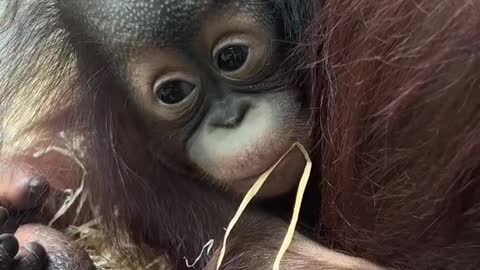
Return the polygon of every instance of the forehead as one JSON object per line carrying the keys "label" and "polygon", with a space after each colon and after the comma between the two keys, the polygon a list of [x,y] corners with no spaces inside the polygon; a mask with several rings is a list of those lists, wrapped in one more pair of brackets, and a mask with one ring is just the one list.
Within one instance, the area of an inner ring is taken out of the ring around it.
{"label": "forehead", "polygon": [[238,12],[246,12],[255,16],[261,12],[267,5],[265,0],[111,0],[107,1],[91,0],[71,1],[71,11],[79,15],[80,20],[94,37],[107,39],[116,43],[142,42],[155,43],[159,45],[167,45],[171,42],[183,41],[197,32],[205,16],[222,14],[225,9],[234,10]]}

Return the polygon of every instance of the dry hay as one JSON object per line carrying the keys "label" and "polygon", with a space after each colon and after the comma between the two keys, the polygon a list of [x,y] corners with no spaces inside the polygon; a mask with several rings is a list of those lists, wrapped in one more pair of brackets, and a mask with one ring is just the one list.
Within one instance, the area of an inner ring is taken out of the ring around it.
{"label": "dry hay", "polygon": [[[65,234],[86,250],[99,270],[107,270],[114,269],[118,270],[137,269],[170,269],[162,258],[158,258],[151,261],[136,256],[128,257],[122,256],[115,252],[109,244],[103,233],[98,227],[100,224],[100,217],[94,220],[79,226],[70,225],[64,231]],[[307,152],[303,146],[298,143],[294,143],[291,147],[274,165],[261,175],[245,196],[233,218],[227,228],[224,239],[217,266],[217,270],[219,269],[222,263],[229,234],[249,203],[258,192],[269,176],[283,159],[296,147],[303,155],[306,161],[304,171],[300,180],[291,221],[288,228],[287,233],[277,255],[273,266],[273,270],[280,270],[280,263],[294,236],[304,192],[309,179],[312,163]],[[73,141],[68,139],[64,134],[60,134],[66,143],[63,147],[50,147],[34,154],[37,157],[49,152],[54,151],[74,160],[77,165],[81,168],[83,172],[80,186],[75,190],[65,190],[66,195],[65,200],[49,224],[50,226],[70,209],[77,202],[77,214],[80,213],[82,207],[87,207],[86,200],[86,194],[83,193],[84,189],[84,185],[88,173],[86,168],[81,161],[82,160],[81,143],[68,143]]]}
{"label": "dry hay", "polygon": [[[170,269],[163,258],[159,258],[148,261],[147,259],[138,257],[138,253],[132,253],[132,256],[125,256],[125,254],[119,254],[109,243],[109,241],[100,228],[101,217],[97,218],[84,224],[78,225],[69,225],[64,229],[62,229],[66,236],[86,250],[93,261],[98,270],[119,270],[146,269],[165,270]],[[60,136],[63,140],[62,146],[51,146],[34,153],[35,158],[51,152],[55,152],[73,160],[82,169],[82,175],[80,181],[80,186],[74,190],[63,190],[63,200],[55,214],[47,225],[54,227],[55,222],[57,221],[69,211],[76,211],[77,215],[82,212],[82,209],[90,206],[86,201],[87,196],[84,192],[84,185],[88,174],[87,170],[82,161],[83,157],[81,149],[82,140],[78,138],[71,139],[61,132]],[[92,213],[94,211],[89,209]]]}
{"label": "dry hay", "polygon": [[217,264],[217,270],[221,269],[220,268],[225,254],[228,237],[233,228],[250,202],[256,195],[271,174],[280,163],[294,148],[298,148],[306,160],[306,164],[298,186],[292,217],[288,229],[273,265],[273,270],[279,270],[281,261],[293,239],[299,215],[304,193],[309,180],[312,166],[311,160],[305,148],[299,143],[294,143],[282,156],[278,161],[259,177],[244,197],[238,209],[227,228]]}
{"label": "dry hay", "polygon": [[[105,236],[100,230],[95,227],[98,225],[99,220],[94,220],[94,221],[78,226],[70,226],[64,231],[66,235],[72,239],[85,249],[92,259],[98,270],[119,270],[146,269],[165,270],[170,269],[162,258],[159,258],[148,262],[144,259],[134,256],[123,259],[121,255],[115,252],[109,244]],[[135,261],[132,259],[136,257]]]}

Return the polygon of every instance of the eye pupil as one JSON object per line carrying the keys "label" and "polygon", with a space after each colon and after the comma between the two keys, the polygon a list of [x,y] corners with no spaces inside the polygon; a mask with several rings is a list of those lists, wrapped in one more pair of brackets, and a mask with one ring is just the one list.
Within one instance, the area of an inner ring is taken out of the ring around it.
{"label": "eye pupil", "polygon": [[182,101],[195,89],[195,85],[185,81],[176,80],[174,81],[169,81],[164,83],[157,88],[156,94],[158,99],[164,103],[169,105],[176,104]]}
{"label": "eye pupil", "polygon": [[221,70],[225,71],[230,72],[234,71],[242,67],[245,63],[247,59],[249,51],[248,47],[240,45],[232,45],[223,49],[218,56],[218,66]]}

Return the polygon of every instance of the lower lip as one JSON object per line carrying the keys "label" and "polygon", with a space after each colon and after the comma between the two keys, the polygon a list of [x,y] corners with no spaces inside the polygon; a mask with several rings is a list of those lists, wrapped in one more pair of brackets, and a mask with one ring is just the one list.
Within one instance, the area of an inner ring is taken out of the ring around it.
{"label": "lower lip", "polygon": [[[247,183],[249,184],[253,182],[256,182],[260,177],[262,175],[272,167],[277,161],[278,160],[275,160],[270,163],[264,163],[262,162],[263,165],[262,170],[255,170],[255,172],[245,177],[230,179],[230,181],[232,181],[242,183]],[[285,157],[283,161],[284,161],[288,160],[289,156]],[[278,166],[275,170],[275,171],[279,170],[281,166]]]}
{"label": "lower lip", "polygon": [[[233,179],[233,181],[238,182],[253,182],[257,181],[260,177],[262,175],[268,170],[276,163],[274,162],[271,164],[269,164],[262,169],[264,170],[256,170],[258,171],[253,174],[249,174],[251,175],[245,177]],[[276,171],[278,168],[277,166]]]}
{"label": "lower lip", "polygon": [[252,176],[243,178],[235,179],[232,181],[245,183],[248,182],[252,182],[256,181],[259,177],[259,175],[257,176]]}

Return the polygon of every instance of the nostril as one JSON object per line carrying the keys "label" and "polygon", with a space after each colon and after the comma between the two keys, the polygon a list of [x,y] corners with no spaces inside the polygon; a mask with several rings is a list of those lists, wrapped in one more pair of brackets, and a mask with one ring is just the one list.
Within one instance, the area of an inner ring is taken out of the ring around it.
{"label": "nostril", "polygon": [[239,107],[235,110],[236,112],[236,116],[231,119],[234,119],[234,125],[237,125],[243,121],[246,115],[250,108],[250,103],[246,101],[241,101],[238,106]]}
{"label": "nostril", "polygon": [[216,127],[233,128],[239,125],[243,121],[251,106],[251,105],[248,101],[240,100],[239,101],[235,101],[228,104],[224,104],[224,106],[221,106],[215,109],[211,118],[210,123],[212,126]]}

